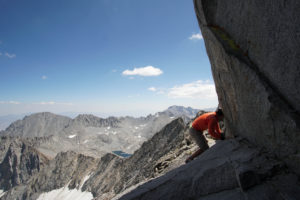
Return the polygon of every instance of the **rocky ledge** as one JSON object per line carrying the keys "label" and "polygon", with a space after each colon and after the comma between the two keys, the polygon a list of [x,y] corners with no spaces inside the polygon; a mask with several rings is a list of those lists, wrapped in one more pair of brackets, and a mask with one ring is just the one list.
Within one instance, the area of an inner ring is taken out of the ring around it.
{"label": "rocky ledge", "polygon": [[113,198],[121,200],[151,200],[155,199],[172,200],[176,199],[185,200],[217,200],[221,199],[225,200],[229,200],[233,199],[238,200],[252,200],[274,199],[278,200],[295,199],[300,199],[299,181],[297,175],[293,173],[286,168],[285,164],[261,149],[253,146],[243,139],[233,139],[225,141],[220,141],[197,159],[172,171],[158,178],[148,182],[140,186],[121,197]]}

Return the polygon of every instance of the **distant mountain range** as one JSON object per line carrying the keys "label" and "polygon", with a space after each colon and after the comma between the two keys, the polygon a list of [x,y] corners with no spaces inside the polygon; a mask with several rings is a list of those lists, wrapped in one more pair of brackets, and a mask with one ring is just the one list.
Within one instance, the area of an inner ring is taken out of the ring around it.
{"label": "distant mountain range", "polygon": [[[6,115],[0,116],[0,131],[4,130],[12,123],[18,120],[20,120],[27,116],[31,115],[33,113],[27,113],[23,114],[16,114]],[[180,112],[181,109],[187,116],[192,116],[195,112],[196,111],[200,109],[194,109],[190,107],[176,106],[171,106],[165,111],[170,110],[172,110],[172,113],[173,111],[175,116],[177,111],[179,111],[179,115],[181,115]],[[65,112],[56,114],[57,115],[65,116],[73,119],[74,118],[83,113],[75,112]],[[104,114],[102,113],[96,113],[91,115],[97,116],[101,116]],[[201,109],[207,111],[214,110],[214,108],[209,108],[205,109]]]}
{"label": "distant mountain range", "polygon": [[71,150],[73,151],[95,157],[102,157],[106,152],[120,151],[131,154],[140,147],[141,144],[153,136],[157,132],[161,130],[166,124],[179,117],[183,118],[186,123],[194,117],[199,110],[190,107],[172,106],[161,112],[155,114],[137,118],[131,117],[116,117],[100,118],[96,116],[88,114],[81,114],[74,118],[67,117],[47,112],[32,114],[14,122],[5,130],[0,132],[0,136],[17,136],[23,138],[41,138],[36,140],[35,146],[38,150],[50,158],[55,156],[58,152]]}

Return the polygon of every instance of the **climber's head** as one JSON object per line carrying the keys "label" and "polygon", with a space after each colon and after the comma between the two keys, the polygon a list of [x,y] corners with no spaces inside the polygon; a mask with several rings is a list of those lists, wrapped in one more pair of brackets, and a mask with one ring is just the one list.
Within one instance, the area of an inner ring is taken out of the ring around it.
{"label": "climber's head", "polygon": [[223,112],[221,108],[217,108],[216,112],[215,110],[218,120],[220,120],[218,121],[223,120],[224,116]]}

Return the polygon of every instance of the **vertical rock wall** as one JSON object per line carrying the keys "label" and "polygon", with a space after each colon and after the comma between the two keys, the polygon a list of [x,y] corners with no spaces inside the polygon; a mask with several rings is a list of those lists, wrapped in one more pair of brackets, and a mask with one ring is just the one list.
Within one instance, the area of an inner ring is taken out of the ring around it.
{"label": "vertical rock wall", "polygon": [[273,152],[280,158],[284,159],[289,166],[299,174],[300,158],[300,84],[299,80],[300,76],[300,1],[294,0],[263,1],[259,0],[194,0],[195,10],[204,39],[212,70],[220,103],[226,116],[226,125],[231,134],[239,135],[248,139],[252,142]]}

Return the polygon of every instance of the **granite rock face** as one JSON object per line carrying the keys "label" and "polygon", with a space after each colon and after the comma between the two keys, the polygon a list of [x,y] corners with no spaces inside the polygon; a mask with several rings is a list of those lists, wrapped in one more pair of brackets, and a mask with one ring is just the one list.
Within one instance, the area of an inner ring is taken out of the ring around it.
{"label": "granite rock face", "polygon": [[233,0],[224,1],[216,0],[194,0],[195,10],[204,39],[212,70],[220,103],[223,108],[226,118],[226,126],[229,134],[242,136],[248,139],[253,143],[275,153],[279,157],[285,160],[285,162],[299,174],[300,164],[300,106],[299,102],[300,98],[300,70],[299,66],[300,60],[300,29],[298,25],[300,21],[300,2],[296,0],[287,1],[283,0],[271,1],[247,0],[243,1]]}
{"label": "granite rock face", "polygon": [[155,199],[160,200],[201,200],[230,200],[234,199],[239,200],[246,200],[251,199],[255,200],[276,199],[280,200],[291,199],[295,200],[300,198],[299,182],[297,176],[286,169],[284,164],[263,151],[254,147],[246,141],[241,139],[233,139],[225,141],[219,142],[207,151],[203,153],[200,157],[191,162],[165,174],[165,175],[148,182],[138,187],[130,192],[119,198],[119,200],[151,200]]}

